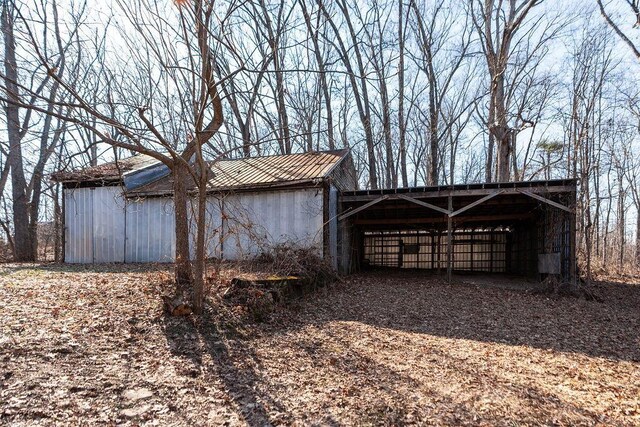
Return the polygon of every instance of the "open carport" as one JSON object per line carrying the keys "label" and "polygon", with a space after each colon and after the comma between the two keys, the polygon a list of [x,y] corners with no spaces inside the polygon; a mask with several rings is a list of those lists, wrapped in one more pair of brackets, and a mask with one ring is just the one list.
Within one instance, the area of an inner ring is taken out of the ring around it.
{"label": "open carport", "polygon": [[479,272],[516,274],[540,279],[547,275],[553,275],[564,281],[572,282],[575,278],[575,216],[576,180],[559,180],[424,187],[343,192],[341,196],[341,214],[338,218],[341,225],[342,262],[351,272],[370,267],[413,268],[446,272],[450,279],[452,272]]}

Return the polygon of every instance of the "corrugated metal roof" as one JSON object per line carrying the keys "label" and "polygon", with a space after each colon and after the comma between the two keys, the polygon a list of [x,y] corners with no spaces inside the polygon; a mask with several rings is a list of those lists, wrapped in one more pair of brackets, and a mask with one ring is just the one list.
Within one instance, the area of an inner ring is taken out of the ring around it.
{"label": "corrugated metal roof", "polygon": [[260,157],[222,161],[214,163],[211,168],[213,176],[209,182],[212,188],[222,188],[276,183],[318,179],[324,177],[341,158],[348,152],[345,150],[326,152],[317,152],[277,156]]}
{"label": "corrugated metal roof", "polygon": [[[268,156],[238,159],[222,160],[211,163],[209,186],[212,190],[235,189],[257,187],[271,187],[293,185],[311,182],[322,179],[348,154],[349,150],[339,150]],[[138,183],[129,193],[138,195],[167,194],[172,191],[172,176],[161,176],[158,180],[158,174],[140,174],[141,171],[161,165],[154,158],[144,155],[137,155],[129,158],[97,166],[69,172],[59,172],[52,175],[52,179],[61,182],[114,181],[131,176],[142,177],[149,180],[148,184]]]}
{"label": "corrugated metal roof", "polygon": [[[279,155],[217,161],[211,164],[209,185],[211,190],[227,190],[287,186],[312,182],[324,178],[350,151],[345,149],[339,150],[283,155]],[[172,190],[172,176],[167,176],[163,178],[127,192],[131,195],[160,195],[169,194]]]}

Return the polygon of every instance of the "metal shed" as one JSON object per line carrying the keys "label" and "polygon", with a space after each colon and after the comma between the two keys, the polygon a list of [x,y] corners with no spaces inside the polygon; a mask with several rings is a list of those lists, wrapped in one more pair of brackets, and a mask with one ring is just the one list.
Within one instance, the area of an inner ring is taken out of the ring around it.
{"label": "metal shed", "polygon": [[344,260],[352,271],[365,267],[414,268],[446,272],[449,278],[453,272],[507,273],[539,278],[554,275],[571,282],[576,276],[575,225],[576,180],[552,180],[521,182],[477,184],[378,190],[347,191],[342,193],[340,223],[345,233],[349,233],[350,250],[348,260]]}
{"label": "metal shed", "polygon": [[[338,269],[338,260],[342,258],[337,219],[338,211],[338,196],[341,192],[356,189],[356,175],[349,149],[310,153],[223,160],[211,164],[210,188],[207,201],[207,242],[208,256],[232,260],[254,256],[278,243],[287,243],[316,248],[319,254],[328,258]],[[65,262],[73,263],[122,262],[173,262],[175,243],[171,174],[165,166],[148,156],[138,155],[120,161],[75,171],[54,174],[53,179],[63,184],[64,217],[65,224],[64,243]]]}

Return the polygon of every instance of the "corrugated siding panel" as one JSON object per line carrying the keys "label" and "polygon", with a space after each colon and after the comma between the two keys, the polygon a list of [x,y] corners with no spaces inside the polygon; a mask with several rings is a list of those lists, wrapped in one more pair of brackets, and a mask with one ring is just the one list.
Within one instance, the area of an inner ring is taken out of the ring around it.
{"label": "corrugated siding panel", "polygon": [[213,197],[209,197],[207,200],[207,222],[206,241],[208,257],[221,257],[221,245],[220,239],[222,232],[222,217],[221,212],[224,201],[221,199]]}
{"label": "corrugated siding panel", "polygon": [[92,190],[93,194],[93,262],[97,263],[110,262],[124,262],[125,248],[125,201],[122,195],[122,191],[120,187],[100,187]]}
{"label": "corrugated siding panel", "polygon": [[126,243],[126,251],[125,258],[126,262],[172,262],[175,254],[175,233],[173,203],[172,199],[158,198],[149,198],[140,200],[130,200],[127,204]]}
{"label": "corrugated siding panel", "polygon": [[93,218],[93,189],[89,188],[82,188],[78,189],[64,189],[65,205],[65,261],[69,263],[89,263],[93,262],[93,228],[92,224]]}
{"label": "corrugated siding panel", "polygon": [[322,189],[302,189],[293,191],[249,193],[242,193],[226,197],[224,201],[224,212],[226,216],[224,227],[223,255],[225,259],[236,260],[256,255],[277,243],[290,243],[302,246],[314,246],[318,248],[318,254],[322,256],[323,204]]}
{"label": "corrugated siding panel", "polygon": [[[222,229],[221,208],[222,200],[215,197],[210,197],[207,199],[206,214],[205,246],[207,251],[205,256],[209,258],[220,256],[220,234]],[[197,202],[194,201],[190,206],[188,211],[189,217],[190,241],[190,255],[192,259],[195,258],[195,246],[197,235],[197,225],[196,221],[197,211]]]}

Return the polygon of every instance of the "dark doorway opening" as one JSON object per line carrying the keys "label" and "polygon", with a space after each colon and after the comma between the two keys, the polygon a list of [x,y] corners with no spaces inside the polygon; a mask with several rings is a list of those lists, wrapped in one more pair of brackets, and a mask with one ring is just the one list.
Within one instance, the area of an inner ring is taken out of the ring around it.
{"label": "dark doorway opening", "polygon": [[447,273],[449,279],[453,273],[482,273],[526,276],[538,279],[553,275],[564,281],[573,281],[575,277],[575,204],[576,182],[572,180],[557,180],[513,183],[498,183],[344,192],[341,196],[341,239],[341,265],[349,265],[349,272],[372,267],[428,270]]}

